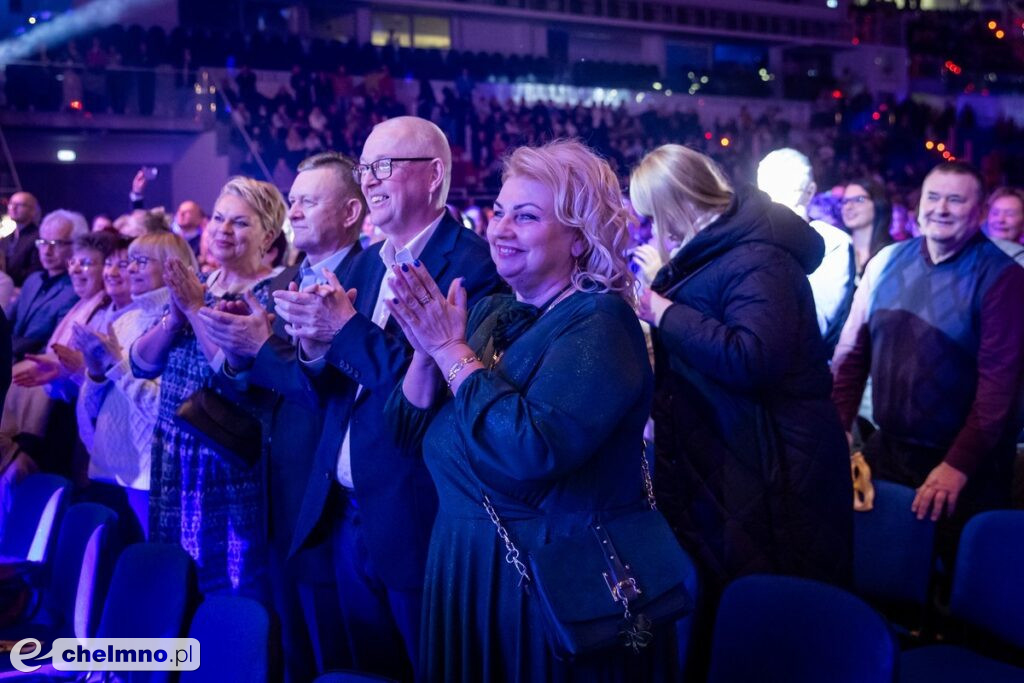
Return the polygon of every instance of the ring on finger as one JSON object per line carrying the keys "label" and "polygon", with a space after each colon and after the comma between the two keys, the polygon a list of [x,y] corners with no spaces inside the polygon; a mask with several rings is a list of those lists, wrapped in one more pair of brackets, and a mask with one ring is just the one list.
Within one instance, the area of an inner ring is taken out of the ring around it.
{"label": "ring on finger", "polygon": [[430,295],[426,295],[420,298],[417,298],[417,302],[422,306],[424,306],[431,301],[432,301],[432,297],[428,296]]}

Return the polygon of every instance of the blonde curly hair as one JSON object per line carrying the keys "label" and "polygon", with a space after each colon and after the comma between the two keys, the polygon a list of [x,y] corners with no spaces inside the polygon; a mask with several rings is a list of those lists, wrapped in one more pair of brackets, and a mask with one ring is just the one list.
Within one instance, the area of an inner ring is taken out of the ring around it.
{"label": "blonde curly hair", "polygon": [[576,268],[572,275],[572,285],[579,291],[617,294],[632,304],[635,300],[634,277],[629,267],[626,252],[629,242],[627,216],[617,178],[607,162],[585,145],[575,140],[556,140],[538,147],[518,147],[505,159],[502,182],[512,177],[522,177],[542,183],[552,191],[556,219],[563,225],[578,231],[585,247],[576,259]]}

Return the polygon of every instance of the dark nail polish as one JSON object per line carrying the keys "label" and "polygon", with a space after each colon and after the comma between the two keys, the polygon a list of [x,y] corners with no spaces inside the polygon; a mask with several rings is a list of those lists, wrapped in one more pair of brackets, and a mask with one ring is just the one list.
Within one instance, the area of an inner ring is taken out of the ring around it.
{"label": "dark nail polish", "polygon": [[403,272],[408,272],[409,269],[407,264],[402,264],[401,268]]}
{"label": "dark nail polish", "polygon": [[418,268],[421,264],[419,260],[417,259],[418,260],[414,260],[413,265]]}
{"label": "dark nail polish", "polygon": [[399,301],[397,297],[396,297],[392,299],[392,303],[397,304],[399,303]]}

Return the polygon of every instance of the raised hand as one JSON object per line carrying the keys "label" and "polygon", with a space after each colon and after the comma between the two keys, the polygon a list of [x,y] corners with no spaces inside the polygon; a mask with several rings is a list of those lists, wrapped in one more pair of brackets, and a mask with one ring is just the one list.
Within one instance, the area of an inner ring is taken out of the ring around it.
{"label": "raised hand", "polygon": [[83,354],[77,350],[66,345],[56,343],[50,346],[57,358],[62,368],[62,374],[72,375],[81,372],[85,366]]}
{"label": "raised hand", "polygon": [[179,259],[173,257],[166,259],[164,273],[164,280],[169,289],[173,303],[185,314],[196,313],[205,303],[205,288],[193,271]]}
{"label": "raised hand", "polygon": [[59,377],[61,370],[60,362],[54,356],[34,354],[26,354],[23,360],[14,365],[12,371],[12,380],[17,385],[25,387],[32,387],[45,385]]}
{"label": "raised hand", "polygon": [[89,374],[94,377],[101,377],[114,365],[120,362],[123,357],[123,351],[113,331],[113,326],[109,325],[106,335],[100,332],[81,325],[76,324],[72,331],[72,345],[83,355],[85,364]]}
{"label": "raised hand", "polygon": [[354,304],[357,293],[355,289],[346,290],[331,270],[323,269],[326,284],[314,285],[301,292],[293,285],[286,291],[274,291],[276,312],[287,322],[286,331],[300,340],[307,355],[315,357],[323,354],[338,331],[356,315]]}
{"label": "raised hand", "polygon": [[421,264],[403,264],[394,268],[395,276],[391,284],[396,297],[386,302],[391,313],[395,316],[414,349],[436,358],[437,353],[455,344],[464,343],[467,318],[467,295],[460,278],[453,281],[446,296],[442,295],[435,281]]}
{"label": "raised hand", "polygon": [[200,309],[198,314],[212,340],[224,353],[228,363],[234,370],[242,369],[250,365],[265,342],[272,336],[271,317],[251,292],[246,292],[243,296],[243,300],[222,301],[214,308],[205,307]]}

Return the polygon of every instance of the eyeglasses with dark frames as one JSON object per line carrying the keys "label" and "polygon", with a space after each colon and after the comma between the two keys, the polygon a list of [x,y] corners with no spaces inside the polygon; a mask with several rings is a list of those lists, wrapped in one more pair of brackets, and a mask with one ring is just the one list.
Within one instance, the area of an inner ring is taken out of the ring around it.
{"label": "eyeglasses with dark frames", "polygon": [[381,158],[369,164],[358,164],[353,167],[352,172],[353,177],[356,183],[360,183],[364,174],[370,172],[378,180],[384,180],[391,177],[393,170],[393,163],[407,161],[411,162],[431,161],[436,157],[408,157],[406,158]]}

